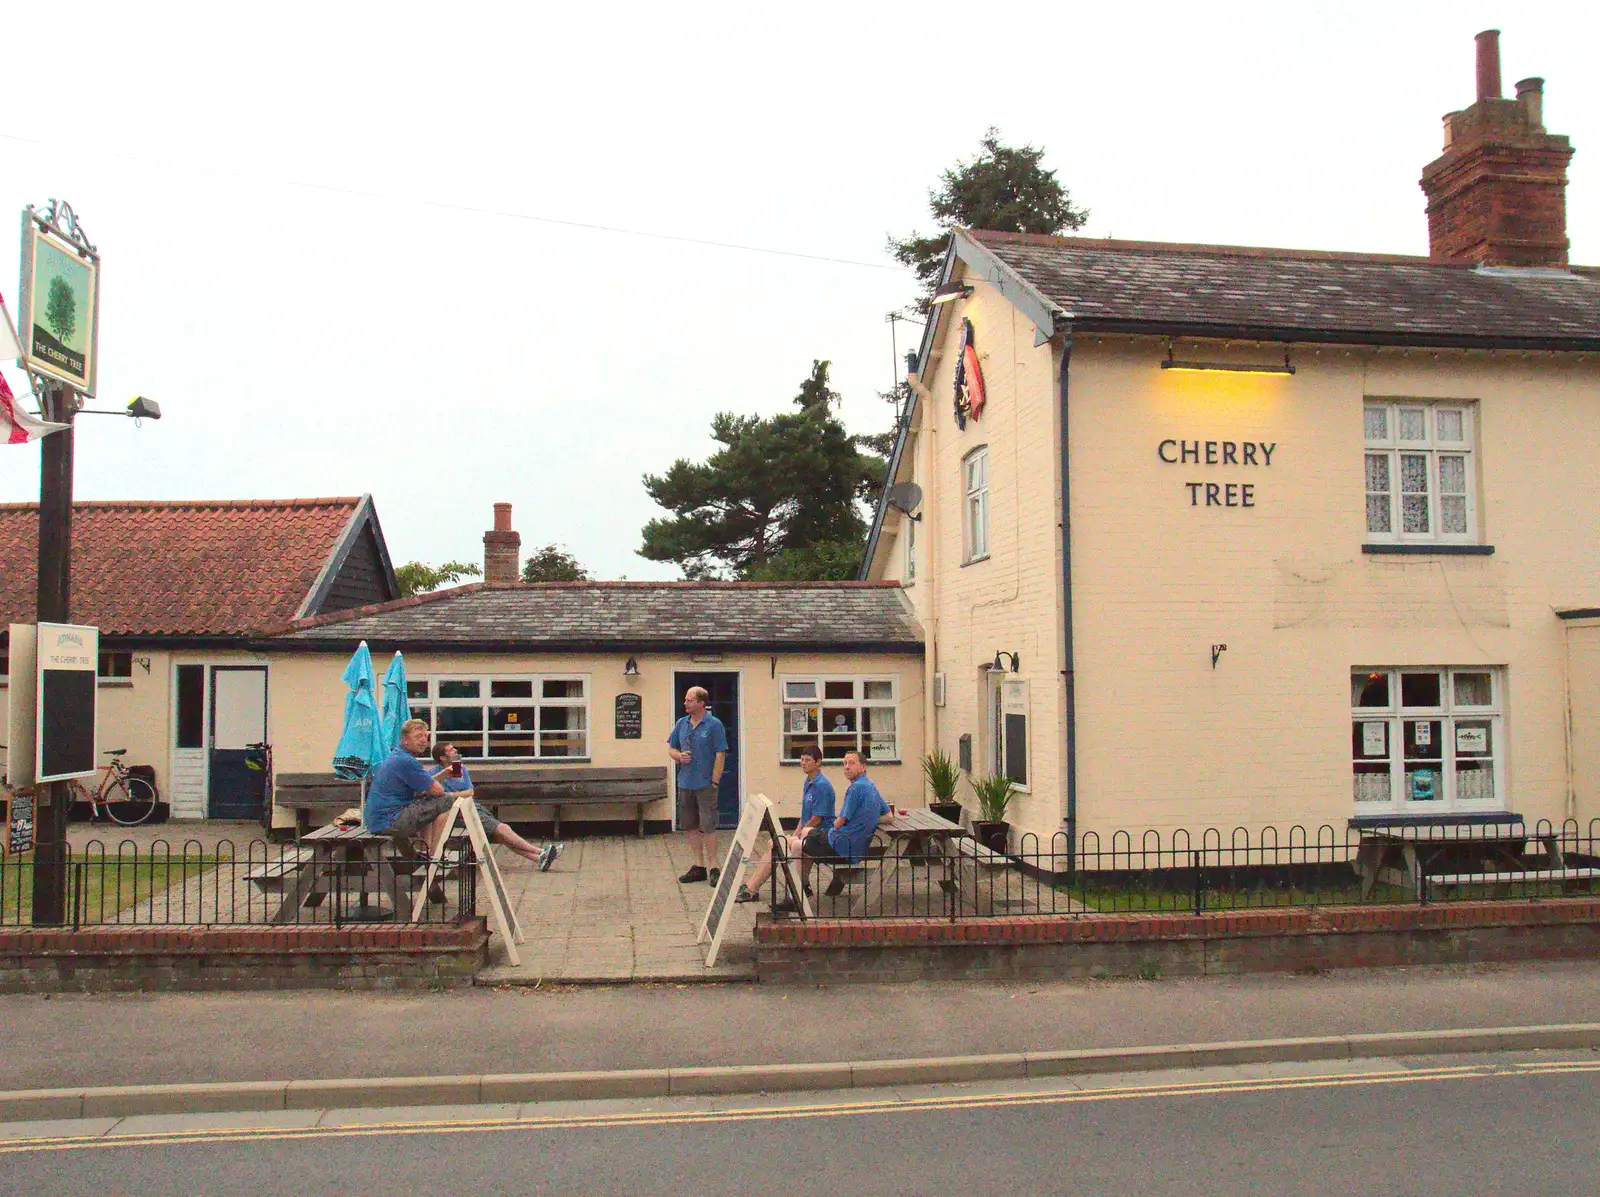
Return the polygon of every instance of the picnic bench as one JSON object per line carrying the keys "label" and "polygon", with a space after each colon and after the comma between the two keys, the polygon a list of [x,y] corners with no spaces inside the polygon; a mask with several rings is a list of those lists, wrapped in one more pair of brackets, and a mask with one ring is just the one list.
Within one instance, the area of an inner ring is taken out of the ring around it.
{"label": "picnic bench", "polygon": [[[1600,876],[1600,868],[1566,866],[1559,833],[1546,824],[1529,829],[1518,814],[1491,814],[1462,816],[1370,816],[1351,819],[1350,826],[1360,834],[1355,867],[1362,883],[1362,898],[1368,898],[1379,881],[1418,891],[1422,885],[1441,887],[1584,880]],[[1526,855],[1529,844],[1539,844],[1543,855],[1531,859]]]}
{"label": "picnic bench", "polygon": [[[345,827],[330,823],[307,834],[299,847],[283,852],[278,858],[253,866],[245,878],[265,893],[279,893],[283,895],[271,923],[302,922],[301,910],[318,908],[331,896],[338,905],[334,916],[356,920],[399,917],[409,913],[411,901],[421,883],[425,862],[396,855],[391,836],[371,833],[361,826]],[[345,912],[346,891],[359,887],[360,901],[354,913]],[[392,907],[385,911],[370,900],[369,895],[387,896]]]}
{"label": "picnic bench", "polygon": [[[519,805],[549,806],[553,809],[554,838],[560,839],[562,818],[573,809],[588,806],[621,805],[635,807],[637,835],[644,836],[645,807],[668,797],[668,770],[666,766],[615,768],[560,766],[532,768],[502,768],[470,762],[477,803],[498,815],[500,807]],[[361,783],[343,780],[331,773],[280,773],[276,780],[274,802],[295,812],[297,837],[304,838],[317,812],[330,816],[361,803]]]}

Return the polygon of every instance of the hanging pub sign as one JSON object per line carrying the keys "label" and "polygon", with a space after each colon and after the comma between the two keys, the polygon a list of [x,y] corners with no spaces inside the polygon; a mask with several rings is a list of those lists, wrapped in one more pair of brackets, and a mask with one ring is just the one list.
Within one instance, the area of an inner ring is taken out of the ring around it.
{"label": "hanging pub sign", "polygon": [[956,366],[954,382],[954,412],[958,428],[965,429],[968,416],[974,419],[981,417],[986,401],[984,381],[975,346],[975,334],[971,321],[963,318],[961,344]]}
{"label": "hanging pub sign", "polygon": [[20,309],[18,313],[19,335],[26,368],[58,380],[86,397],[95,395],[97,363],[99,255],[83,234],[69,205],[53,201],[43,214],[28,206],[23,215]]}

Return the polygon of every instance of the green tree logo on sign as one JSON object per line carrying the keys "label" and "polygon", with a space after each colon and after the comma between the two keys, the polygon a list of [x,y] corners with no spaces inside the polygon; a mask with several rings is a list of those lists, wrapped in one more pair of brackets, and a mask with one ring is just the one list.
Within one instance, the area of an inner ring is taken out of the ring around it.
{"label": "green tree logo on sign", "polygon": [[59,342],[66,343],[76,330],[76,298],[72,287],[64,278],[57,276],[52,278],[49,286],[45,318]]}

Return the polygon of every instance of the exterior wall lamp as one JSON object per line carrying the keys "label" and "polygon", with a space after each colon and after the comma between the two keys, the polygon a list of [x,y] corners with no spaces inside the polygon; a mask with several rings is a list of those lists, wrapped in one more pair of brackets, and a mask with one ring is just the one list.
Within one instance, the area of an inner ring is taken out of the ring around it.
{"label": "exterior wall lamp", "polygon": [[1020,671],[1020,659],[1017,653],[997,650],[993,661],[990,667],[990,672],[1006,672],[1002,658],[1009,658],[1009,672],[1014,674]]}
{"label": "exterior wall lamp", "polygon": [[1281,375],[1294,375],[1297,369],[1289,362],[1289,350],[1285,348],[1283,365],[1248,363],[1229,363],[1174,360],[1172,347],[1169,343],[1167,358],[1160,363],[1162,370],[1197,371],[1211,371],[1254,374]]}
{"label": "exterior wall lamp", "polygon": [[631,656],[626,659],[624,667],[624,677],[631,679],[637,678],[640,674],[639,666],[635,658]]}
{"label": "exterior wall lamp", "polygon": [[1211,644],[1211,663],[1214,671],[1217,666],[1220,657],[1223,652],[1227,651],[1228,647],[1226,644],[1216,643]]}
{"label": "exterior wall lamp", "polygon": [[955,282],[951,282],[939,287],[929,301],[931,307],[970,297],[975,289],[970,285]]}
{"label": "exterior wall lamp", "polygon": [[159,420],[161,416],[160,406],[157,402],[142,396],[136,396],[124,410],[92,409],[78,409],[79,414],[100,414],[126,416],[138,420],[146,419]]}

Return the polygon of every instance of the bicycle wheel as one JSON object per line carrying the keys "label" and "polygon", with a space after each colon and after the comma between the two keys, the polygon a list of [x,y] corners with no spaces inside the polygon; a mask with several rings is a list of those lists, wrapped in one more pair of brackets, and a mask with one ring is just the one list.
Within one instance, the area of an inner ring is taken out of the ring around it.
{"label": "bicycle wheel", "polygon": [[112,820],[120,825],[129,826],[141,824],[150,818],[156,808],[156,793],[154,787],[142,778],[125,777],[115,780],[107,789],[105,795],[106,808]]}

